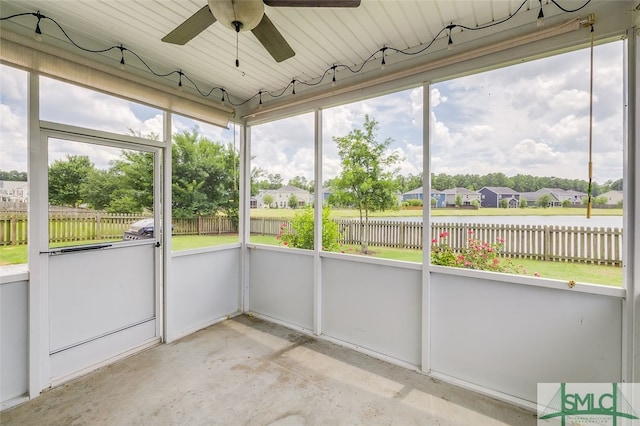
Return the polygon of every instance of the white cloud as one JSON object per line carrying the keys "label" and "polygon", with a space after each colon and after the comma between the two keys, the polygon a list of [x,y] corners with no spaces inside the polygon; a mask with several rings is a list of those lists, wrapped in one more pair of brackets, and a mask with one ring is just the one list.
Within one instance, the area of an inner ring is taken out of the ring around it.
{"label": "white cloud", "polygon": [[25,116],[16,114],[8,105],[0,104],[0,153],[0,169],[5,170],[27,171],[27,124]]}

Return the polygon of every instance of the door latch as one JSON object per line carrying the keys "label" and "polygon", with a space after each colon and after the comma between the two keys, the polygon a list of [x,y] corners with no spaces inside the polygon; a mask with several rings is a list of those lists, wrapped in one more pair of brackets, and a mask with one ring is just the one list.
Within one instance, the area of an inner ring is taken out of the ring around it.
{"label": "door latch", "polygon": [[158,240],[155,244],[155,247],[158,248],[162,245],[161,244]]}

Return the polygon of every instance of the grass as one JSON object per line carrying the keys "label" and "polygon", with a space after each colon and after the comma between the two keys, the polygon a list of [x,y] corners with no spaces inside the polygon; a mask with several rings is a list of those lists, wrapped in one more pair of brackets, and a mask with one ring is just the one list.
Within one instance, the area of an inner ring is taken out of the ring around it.
{"label": "grass", "polygon": [[[585,264],[564,262],[550,262],[525,259],[514,259],[515,265],[521,265],[528,271],[528,275],[538,273],[541,277],[614,286],[622,287],[622,268],[613,266]],[[187,250],[234,243],[239,241],[238,235],[230,235],[203,236],[176,236],[172,238],[172,247],[173,251]],[[381,247],[370,247],[370,253],[372,257],[421,263],[423,251]],[[23,263],[27,263],[27,245],[0,247],[0,266]],[[273,236],[253,236],[249,237],[251,243],[274,245],[279,245],[279,241]],[[341,248],[346,254],[358,254],[360,250],[359,246],[353,245],[346,245]],[[57,248],[65,244],[56,244]],[[87,241],[77,243],[93,243]]]}

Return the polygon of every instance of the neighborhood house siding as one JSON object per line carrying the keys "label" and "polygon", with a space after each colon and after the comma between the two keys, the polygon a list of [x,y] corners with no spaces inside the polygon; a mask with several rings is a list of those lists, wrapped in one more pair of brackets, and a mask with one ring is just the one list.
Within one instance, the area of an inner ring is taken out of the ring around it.
{"label": "neighborhood house siding", "polygon": [[298,201],[298,207],[303,207],[311,203],[311,192],[288,185],[284,187],[274,190],[268,190],[262,191],[256,196],[255,205],[260,208],[269,208],[263,201],[263,199],[266,195],[270,195],[273,199],[272,206],[276,206],[278,208],[285,208],[289,207],[289,201],[292,196],[295,196]]}

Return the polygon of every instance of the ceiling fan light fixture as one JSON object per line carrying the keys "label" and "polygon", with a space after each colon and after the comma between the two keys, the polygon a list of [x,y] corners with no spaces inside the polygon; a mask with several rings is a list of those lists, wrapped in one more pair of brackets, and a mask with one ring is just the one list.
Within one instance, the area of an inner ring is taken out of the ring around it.
{"label": "ceiling fan light fixture", "polygon": [[249,31],[255,28],[260,22],[264,14],[264,4],[262,0],[208,0],[209,8],[215,19],[225,26],[235,31]]}

